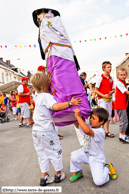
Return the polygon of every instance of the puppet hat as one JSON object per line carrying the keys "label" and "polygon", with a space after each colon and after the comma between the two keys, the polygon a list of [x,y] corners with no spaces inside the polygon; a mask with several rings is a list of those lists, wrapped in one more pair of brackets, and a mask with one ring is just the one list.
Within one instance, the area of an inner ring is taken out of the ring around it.
{"label": "puppet hat", "polygon": [[32,17],[33,15],[33,20],[36,26],[39,27],[39,23],[37,21],[37,15],[38,15],[43,12],[48,13],[50,10],[54,15],[55,16],[60,16],[60,13],[57,11],[52,9],[44,8],[40,8],[42,9],[38,9],[34,11],[33,10]]}

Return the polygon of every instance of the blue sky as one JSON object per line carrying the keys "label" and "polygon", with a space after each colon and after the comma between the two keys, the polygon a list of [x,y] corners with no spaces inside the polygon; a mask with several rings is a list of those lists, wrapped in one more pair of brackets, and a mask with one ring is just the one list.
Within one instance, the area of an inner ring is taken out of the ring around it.
{"label": "blue sky", "polygon": [[[101,69],[101,63],[105,60],[111,61],[114,68],[124,58],[125,52],[129,52],[129,36],[125,36],[126,33],[129,33],[129,11],[129,0],[62,0],[4,0],[0,0],[0,5],[1,9],[0,16],[0,45],[8,45],[8,49],[0,49],[0,57],[3,57],[4,60],[12,59],[13,64],[25,70],[30,69],[36,70],[38,65],[45,65],[45,62],[41,60],[41,59],[37,41],[38,28],[34,24],[32,18],[32,12],[36,9],[45,7],[48,8],[52,8],[57,10],[60,12],[63,23],[68,33],[77,56],[79,63],[81,67],[81,71],[96,70]],[[13,45],[32,45],[37,44],[37,49],[31,48],[19,48],[15,49]],[[122,38],[119,38],[120,34],[124,34]],[[96,38],[96,42],[89,40]],[[20,61],[14,60],[13,59],[16,59],[20,57]],[[113,37],[117,34],[117,38]],[[102,37],[100,42],[98,39]],[[104,37],[108,37],[105,41]],[[79,40],[83,40],[80,44]],[[86,43],[84,40],[88,40]],[[75,44],[74,41],[78,41]]]}

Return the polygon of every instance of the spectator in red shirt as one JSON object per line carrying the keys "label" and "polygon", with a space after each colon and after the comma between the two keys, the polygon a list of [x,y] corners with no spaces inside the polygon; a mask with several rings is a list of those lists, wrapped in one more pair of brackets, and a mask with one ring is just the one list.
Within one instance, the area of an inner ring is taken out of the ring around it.
{"label": "spectator in red shirt", "polygon": [[127,76],[127,72],[126,69],[122,68],[118,71],[118,75],[119,81],[118,81],[116,86],[115,101],[115,108],[119,117],[119,140],[124,143],[129,143],[129,137],[125,135],[128,125],[127,108],[127,95],[129,95],[129,92],[127,88],[125,80]]}
{"label": "spectator in red shirt", "polygon": [[115,87],[113,78],[110,75],[112,67],[112,64],[108,61],[104,61],[102,64],[102,68],[104,72],[98,79],[96,85],[95,91],[98,96],[98,103],[99,107],[101,107],[107,110],[109,114],[109,116],[108,120],[105,124],[105,135],[108,137],[114,138],[114,134],[111,134],[109,131],[109,123],[111,118],[112,106],[112,95],[115,91]]}
{"label": "spectator in red shirt", "polygon": [[[29,107],[30,101],[30,92],[28,87],[27,86],[28,82],[28,78],[27,77],[23,77],[22,80],[22,84],[17,88],[19,99],[19,103],[21,110],[21,117],[26,119],[27,127],[31,127],[29,119],[30,117]],[[23,123],[20,123],[21,126],[23,126]]]}

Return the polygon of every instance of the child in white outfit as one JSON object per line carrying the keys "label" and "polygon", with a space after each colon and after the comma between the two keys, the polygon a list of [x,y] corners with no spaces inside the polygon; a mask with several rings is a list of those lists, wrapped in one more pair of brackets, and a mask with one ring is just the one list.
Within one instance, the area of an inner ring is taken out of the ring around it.
{"label": "child in white outfit", "polygon": [[[57,183],[64,179],[66,175],[60,170],[63,168],[62,161],[62,148],[59,140],[58,135],[55,129],[55,125],[52,118],[52,112],[53,110],[57,111],[65,109],[72,105],[78,105],[82,102],[78,98],[76,99],[72,98],[70,102],[57,103],[52,95],[48,93],[50,82],[48,78],[45,74],[41,72],[37,72],[36,74],[32,76],[31,81],[32,85],[33,85],[37,92],[35,103],[35,108],[33,117],[34,123],[32,133],[34,144],[38,157],[38,159],[40,167],[42,173],[42,177],[40,181],[40,186],[45,186],[49,183],[53,182],[53,181]],[[48,173],[49,169],[49,162],[50,160],[56,172],[55,173],[55,180],[54,177],[49,177]]]}
{"label": "child in white outfit", "polygon": [[107,163],[106,165],[105,158],[103,147],[105,139],[105,134],[104,129],[100,127],[108,120],[109,113],[103,108],[97,108],[92,111],[90,118],[90,124],[86,124],[82,119],[80,116],[80,112],[79,108],[74,110],[75,114],[75,118],[76,117],[78,121],[75,125],[85,137],[85,140],[84,145],[81,149],[74,151],[71,153],[70,166],[70,172],[74,172],[73,176],[70,179],[71,183],[76,181],[83,176],[83,175],[80,164],[89,164],[90,166],[91,171],[94,183],[99,186],[100,186],[109,181],[109,173],[111,179],[115,179],[117,178],[117,174],[114,169],[113,165],[111,163]]}

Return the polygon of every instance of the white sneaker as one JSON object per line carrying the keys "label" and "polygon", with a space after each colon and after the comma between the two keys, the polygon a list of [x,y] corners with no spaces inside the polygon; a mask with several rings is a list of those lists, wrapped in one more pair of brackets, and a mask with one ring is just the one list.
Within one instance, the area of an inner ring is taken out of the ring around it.
{"label": "white sneaker", "polygon": [[48,177],[46,179],[42,177],[40,180],[40,186],[45,186],[50,183],[54,182],[54,177],[49,177],[49,174]]}
{"label": "white sneaker", "polygon": [[47,184],[50,183],[54,182],[54,177],[51,177],[49,175],[46,182]]}
{"label": "white sneaker", "polygon": [[32,127],[31,124],[30,124],[25,127],[31,128]]}

